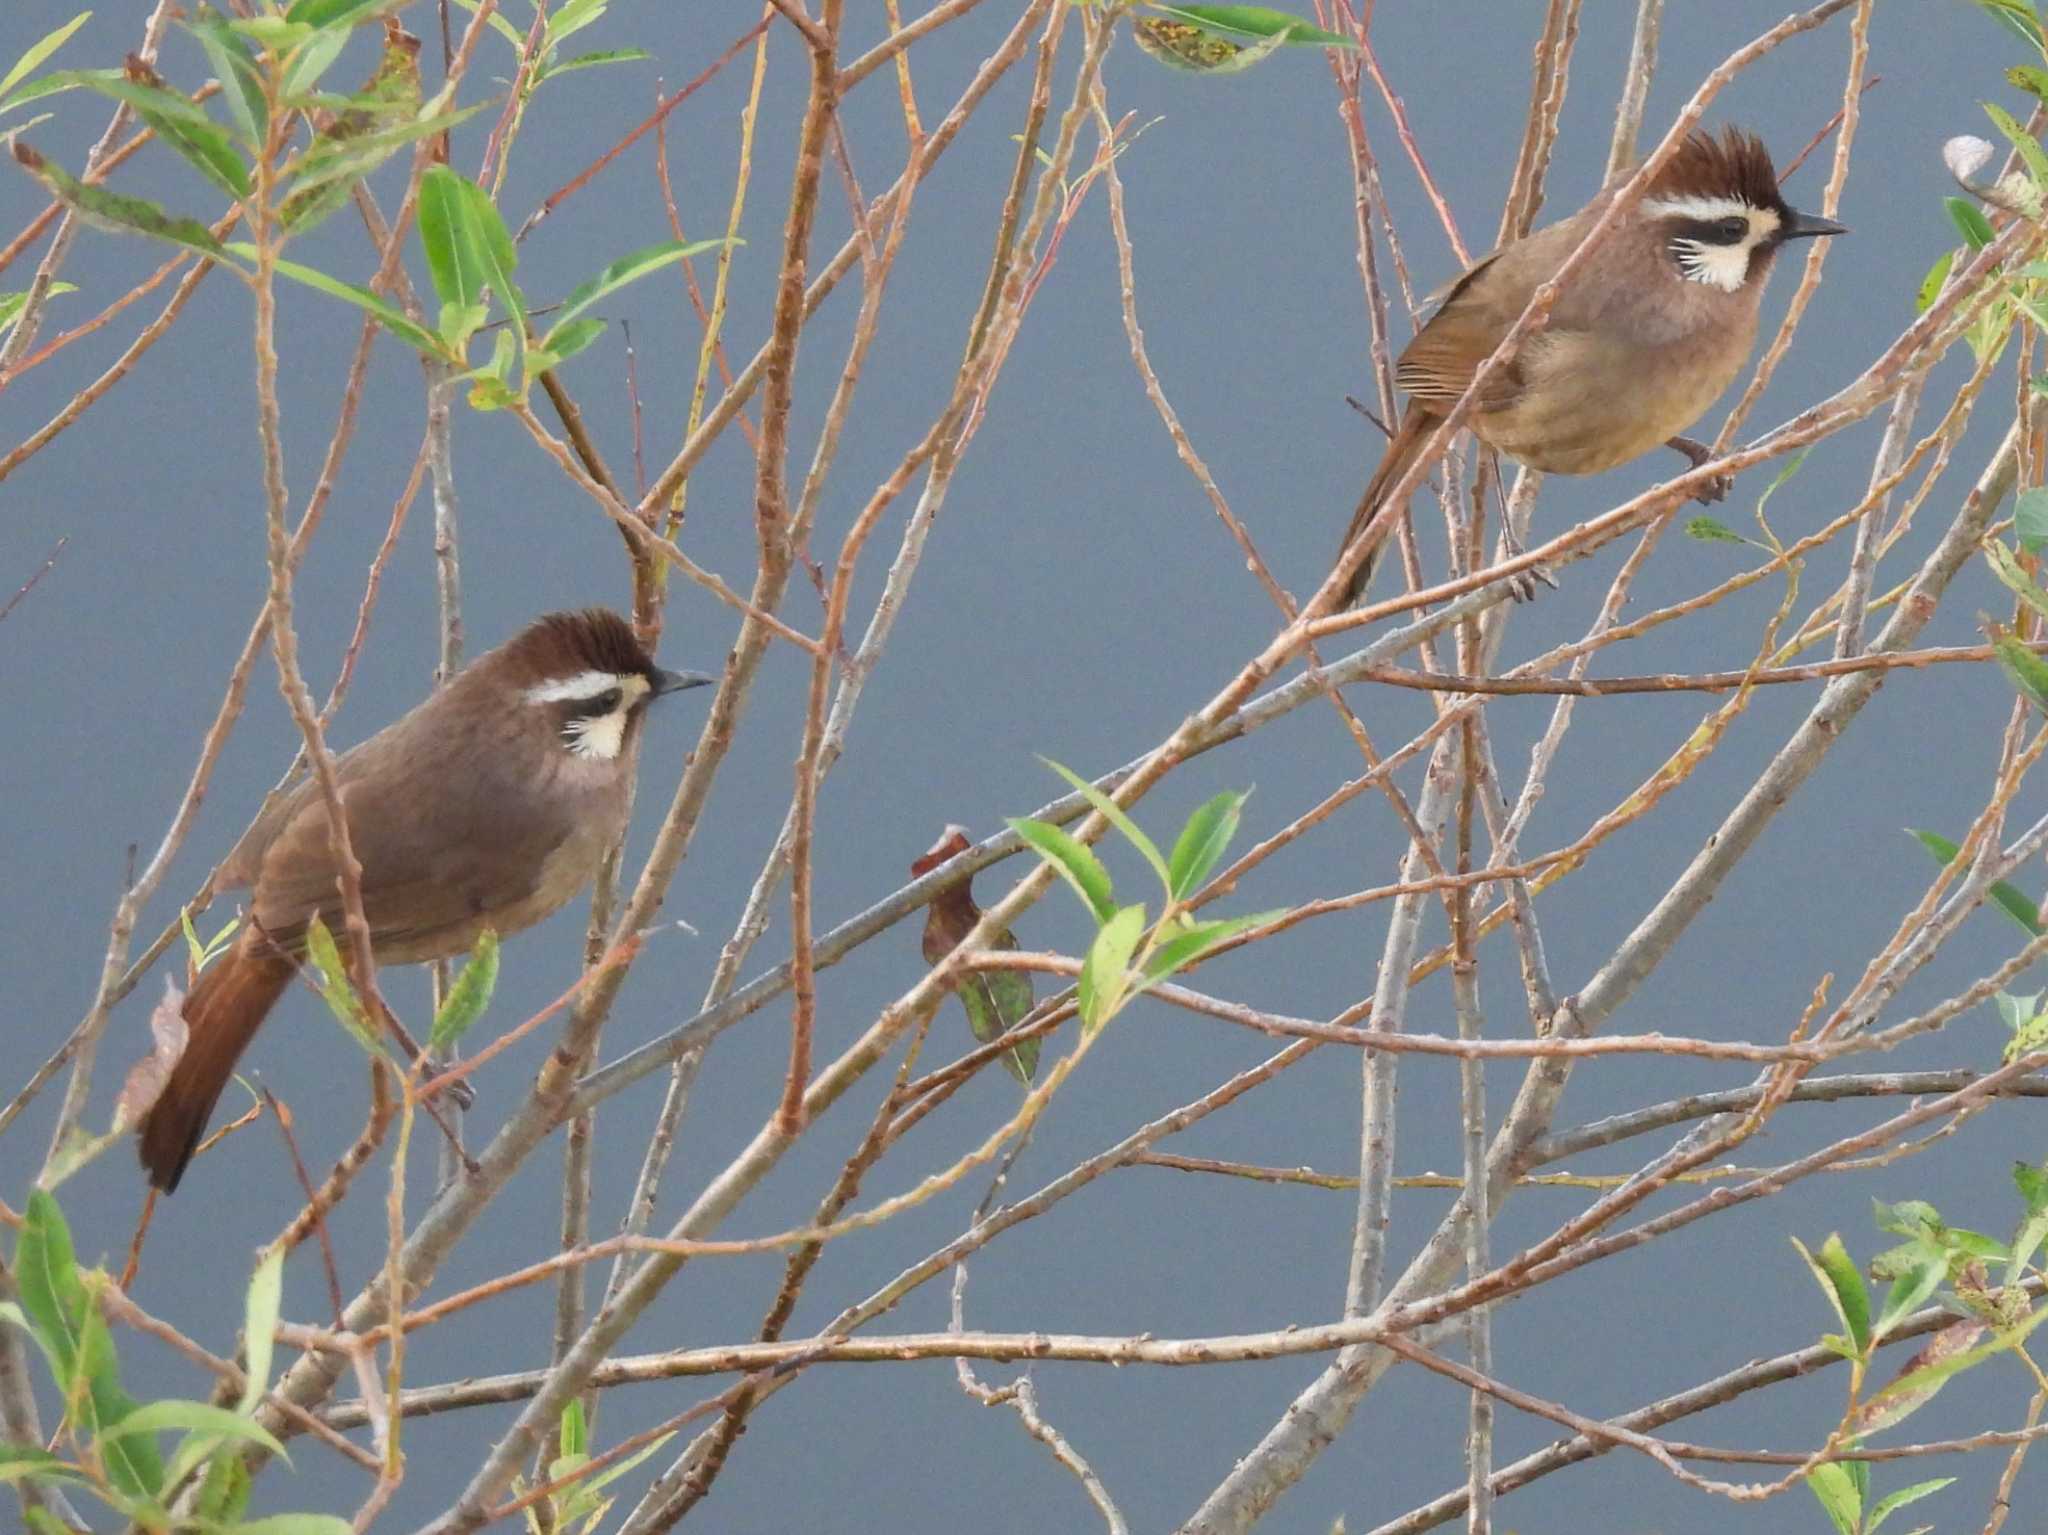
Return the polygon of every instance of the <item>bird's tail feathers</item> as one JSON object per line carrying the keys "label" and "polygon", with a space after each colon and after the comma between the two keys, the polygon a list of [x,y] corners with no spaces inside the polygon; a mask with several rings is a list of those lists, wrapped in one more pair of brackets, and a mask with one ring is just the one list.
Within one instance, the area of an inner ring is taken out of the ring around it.
{"label": "bird's tail feathers", "polygon": [[[1411,404],[1365,489],[1340,546],[1340,557],[1349,552],[1374,522],[1390,489],[1405,475],[1428,440],[1439,419]],[[1377,562],[1392,531],[1391,521],[1375,535],[1377,542],[1353,574],[1341,597],[1340,608],[1355,607],[1362,602]]]}
{"label": "bird's tail feathers", "polygon": [[295,974],[295,963],[252,924],[238,943],[201,973],[182,1009],[188,1028],[188,1041],[163,1090],[139,1126],[139,1156],[152,1185],[166,1193],[174,1191],[203,1134],[211,1114],[241,1055]]}

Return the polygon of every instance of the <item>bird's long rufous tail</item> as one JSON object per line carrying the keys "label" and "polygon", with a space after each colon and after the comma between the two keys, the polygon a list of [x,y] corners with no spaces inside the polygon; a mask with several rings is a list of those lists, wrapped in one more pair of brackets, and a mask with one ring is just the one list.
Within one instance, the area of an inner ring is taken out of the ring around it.
{"label": "bird's long rufous tail", "polygon": [[[1388,491],[1404,476],[1428,440],[1439,418],[1411,404],[1400,426],[1388,444],[1381,461],[1365,489],[1340,546],[1340,558],[1351,549],[1377,515]],[[1392,531],[1391,520],[1348,582],[1338,608],[1356,607],[1363,599],[1374,569]]]}
{"label": "bird's long rufous tail", "polygon": [[204,1132],[213,1109],[238,1060],[296,972],[293,961],[251,923],[233,948],[201,973],[183,1007],[189,1039],[162,1092],[139,1126],[139,1155],[151,1184],[166,1193],[174,1192]]}

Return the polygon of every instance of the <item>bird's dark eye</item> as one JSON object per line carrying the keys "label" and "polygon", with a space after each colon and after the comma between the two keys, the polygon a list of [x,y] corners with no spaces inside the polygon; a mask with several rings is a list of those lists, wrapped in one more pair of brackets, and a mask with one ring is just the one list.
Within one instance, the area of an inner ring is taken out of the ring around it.
{"label": "bird's dark eye", "polygon": [[600,715],[610,713],[618,707],[623,697],[621,689],[613,687],[600,694],[592,701],[591,712]]}
{"label": "bird's dark eye", "polygon": [[1748,234],[1748,220],[1740,215],[1733,215],[1717,220],[1714,226],[1715,236],[1719,241],[1731,244],[1737,243]]}

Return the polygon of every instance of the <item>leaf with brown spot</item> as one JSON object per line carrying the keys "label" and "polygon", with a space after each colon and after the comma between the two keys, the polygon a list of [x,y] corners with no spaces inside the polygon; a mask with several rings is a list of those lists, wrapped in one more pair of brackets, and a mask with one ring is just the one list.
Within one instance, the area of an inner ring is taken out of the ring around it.
{"label": "leaf with brown spot", "polygon": [[[973,1037],[982,1044],[998,1038],[1024,1018],[1035,1004],[1035,985],[1029,972],[996,970],[969,972],[954,987],[966,1012]],[[922,954],[928,963],[937,965],[974,929],[983,914],[972,898],[971,875],[938,892],[932,899],[922,937]],[[937,843],[910,866],[913,877],[921,877],[964,852],[971,846],[964,827],[949,825]],[[1034,1078],[1042,1041],[1035,1038],[1019,1042],[1000,1056],[1005,1067],[1023,1085]],[[991,950],[1015,950],[1020,946],[1012,932],[1001,929],[987,945]]]}

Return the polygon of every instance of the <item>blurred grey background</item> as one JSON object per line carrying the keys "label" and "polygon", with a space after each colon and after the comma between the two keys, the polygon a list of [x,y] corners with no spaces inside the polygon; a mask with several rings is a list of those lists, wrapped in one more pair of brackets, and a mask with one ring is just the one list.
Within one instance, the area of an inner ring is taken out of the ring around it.
{"label": "blurred grey background", "polygon": [[[820,803],[816,904],[824,924],[876,900],[950,819],[982,836],[1054,795],[1036,752],[1099,773],[1143,751],[1210,695],[1271,632],[1276,616],[1185,471],[1134,376],[1099,187],[1075,221],[968,454],[882,667]],[[220,275],[107,401],[0,486],[0,599],[68,538],[56,567],[0,626],[0,974],[10,1092],[74,1025],[91,995],[131,842],[146,858],[188,776],[265,569],[246,294]],[[1121,161],[1155,365],[1219,482],[1278,575],[1304,596],[1324,571],[1375,449],[1347,162],[1334,91],[1320,55],[1293,50],[1225,81],[1170,73],[1119,39],[1106,69],[1112,109],[1152,124]],[[1982,797],[2011,692],[1990,669],[1948,668],[1894,679],[1618,1021],[1619,1028],[1772,1039],[1829,971],[1839,996],[1925,887],[1906,825],[1957,833]],[[1887,1246],[1868,1198],[1932,1199],[1953,1222],[2003,1232],[2017,1209],[2004,1169],[2043,1152],[2036,1108],[1996,1105],[1954,1140],[1889,1169],[1801,1186],[1606,1263],[1497,1313],[1496,1368],[1509,1381],[1591,1414],[1618,1412],[1834,1325],[1787,1240],[1841,1230],[1854,1253]],[[1163,1337],[1317,1323],[1341,1313],[1352,1198],[1129,1170],[1005,1238],[971,1265],[969,1324]],[[1098,1524],[1075,1482],[1006,1413],[976,1409],[946,1364],[816,1368],[756,1417],[698,1522],[720,1530],[1085,1530]],[[1751,435],[1852,378],[1911,318],[1913,288],[1952,235],[1938,146],[1968,131],[2018,47],[1968,5],[1943,1],[1880,9],[1841,241]],[[830,550],[873,485],[926,428],[959,359],[1020,130],[1028,68],[1020,67],[971,122],[919,198],[813,547]],[[1172,1372],[1051,1365],[1036,1370],[1047,1415],[1092,1460],[1137,1530],[1185,1517],[1323,1362],[1315,1358]],[[503,417],[457,411],[465,623],[477,654],[542,609],[626,603],[614,530]],[[691,1015],[787,804],[808,663],[775,649],[667,908],[703,935],[662,937],[642,956],[608,1028],[610,1057]],[[1474,250],[1496,227],[1526,101],[1541,6],[1379,5],[1372,37]],[[1810,688],[1761,691],[1722,750],[1654,814],[1542,901],[1558,984],[1577,987],[1667,885],[1812,701]],[[577,47],[645,46],[652,61],[566,77],[543,90],[518,140],[502,203],[513,224],[702,68],[756,13],[620,3]],[[234,1138],[159,1213],[138,1298],[216,1347],[226,1345],[253,1250],[297,1197],[269,1126]],[[1010,1184],[1015,1194],[1268,1053],[1268,1045],[1149,1003],[1131,1008],[1057,1100]],[[299,581],[299,630],[316,693],[330,683],[423,424],[418,365],[379,341],[357,442]],[[1359,1531],[1457,1484],[1465,1401],[1448,1383],[1400,1371],[1267,1520],[1273,1531]],[[1505,1500],[1501,1528],[1804,1531],[1825,1525],[1805,1491],[1730,1507],[1618,1452]],[[1166,833],[1204,796],[1255,783],[1244,840],[1267,836],[1359,769],[1349,738],[1321,706],[1189,765],[1144,803],[1139,820]],[[1653,770],[1713,704],[1699,696],[1626,697],[1583,704],[1525,846],[1570,839]],[[1170,1145],[1173,1150],[1355,1171],[1358,1068],[1330,1049]],[[665,1225],[771,1112],[788,1041],[785,1003],[728,1034],[712,1052],[685,1124],[656,1225]],[[429,683],[435,648],[430,505],[407,525],[336,731],[340,745],[395,717]],[[532,299],[561,295],[614,255],[666,238],[650,137],[541,226],[521,249]],[[1321,921],[1204,972],[1204,988],[1289,1012],[1328,1016],[1371,984],[1385,910]],[[309,1161],[324,1165],[360,1123],[364,1075],[358,1050],[302,994],[283,1005],[244,1066],[291,1101]],[[805,65],[791,35],[775,27],[728,337],[736,367],[765,333]],[[222,854],[297,740],[266,659],[197,825],[143,928],[153,934]],[[283,292],[281,389],[294,517],[328,438],[358,317],[303,291]],[[1583,17],[1545,215],[1575,209],[1599,185],[1635,7],[1593,0]],[[1711,119],[1764,133],[1782,159],[1837,107],[1847,54],[1842,22],[1791,43],[1740,79]],[[1233,909],[1280,905],[1387,881],[1402,843],[1382,800],[1347,808],[1322,835],[1268,863]],[[604,306],[634,337],[651,466],[675,451],[699,334],[673,271]],[[984,1185],[971,1181],[890,1225],[832,1245],[790,1334],[815,1326],[958,1231]],[[751,1337],[781,1268],[773,1257],[693,1264],[627,1343],[636,1351]],[[417,1336],[407,1376],[417,1384],[544,1363],[552,1291],[536,1286]],[[676,198],[693,237],[723,221],[748,70],[742,61],[669,121]],[[1672,5],[1644,129],[1652,140],[1713,64],[1784,13],[1764,0]],[[559,1135],[443,1270],[438,1294],[554,1251]],[[694,476],[682,544],[743,589],[752,570],[751,458],[730,431]],[[1739,667],[1782,588],[1765,582],[1700,622],[1672,626],[1594,666],[1595,673]],[[869,1121],[871,1081],[810,1137],[727,1227],[728,1236],[799,1223]],[[1806,1447],[1834,1422],[1838,1372],[1745,1400],[1681,1427],[1683,1437],[1745,1447]],[[380,1527],[402,1528],[447,1503],[511,1408],[408,1425],[409,1479]],[[821,981],[820,1050],[834,1052],[922,970],[910,921]],[[1748,1067],[1607,1058],[1581,1067],[1560,1123],[1751,1076]],[[872,1200],[977,1143],[1014,1103],[1014,1086],[987,1071],[869,1180]],[[1771,505],[1789,538],[1860,495],[1880,423],[1824,442]],[[132,314],[10,387],[0,400],[0,448],[12,447],[127,344]],[[1457,1077],[1447,1061],[1403,1067],[1400,1171],[1455,1170]],[[63,1191],[85,1259],[120,1263],[142,1184],[125,1153],[108,1156]],[[574,976],[581,904],[509,947],[494,1020],[515,1020]],[[1015,16],[993,0],[913,53],[920,106],[934,123]],[[1366,116],[1418,285],[1455,275],[1386,112],[1369,92]],[[1626,541],[1516,613],[1502,666],[1582,632]],[[564,370],[609,462],[630,473],[631,439],[618,325]],[[123,290],[163,254],[137,240],[86,231],[50,325],[71,325]],[[793,453],[801,474],[859,302],[844,284],[803,336]],[[662,1086],[652,1079],[605,1106],[595,1230],[618,1220]],[[844,103],[855,169],[876,196],[900,165],[903,128],[885,71]],[[1912,1437],[2015,1425],[2027,1384],[2015,1367],[1953,1386]],[[1668,537],[1638,586],[1633,612],[1703,589],[1752,553]],[[263,1480],[258,1509],[353,1509],[360,1476],[304,1449]],[[701,719],[700,694],[657,717],[629,861],[641,855]],[[1981,1520],[2002,1456],[1880,1470],[1879,1487],[1955,1473],[1963,1479],[1915,1511],[1948,1529]],[[682,587],[671,609],[664,659],[715,667],[737,628],[734,613]],[[1538,519],[1549,529],[1586,516],[1672,471],[1661,457],[1588,481],[1551,480]],[[2011,930],[1978,917],[1900,1004],[1904,1013],[2009,953]],[[2011,372],[1921,517],[1898,568],[1923,551],[1995,441]],[[107,117],[93,98],[58,96],[29,140],[76,170]],[[1877,1116],[1857,1107],[1795,1109],[1750,1154],[1774,1162]],[[611,1393],[600,1442],[678,1410],[716,1388],[687,1382]],[[0,1193],[18,1207],[40,1162],[56,1093],[0,1142]],[[117,1013],[103,1050],[95,1122],[141,1047],[155,977]],[[186,211],[213,206],[197,179],[152,147],[114,180]],[[57,63],[113,64],[137,43],[142,6],[106,6]],[[2003,1035],[1987,1011],[1887,1065],[1994,1061]],[[545,1031],[482,1073],[479,1137],[526,1088]],[[1521,1194],[1494,1233],[1500,1255],[1548,1232],[1583,1196]],[[124,1339],[137,1394],[203,1394],[208,1383],[168,1353]],[[381,1248],[378,1199],[360,1196],[334,1225],[353,1291]],[[1384,689],[1352,690],[1383,750],[1427,721],[1426,700]],[[1987,576],[1966,574],[1926,642],[1970,643],[1977,608],[2007,603]],[[1516,776],[1549,701],[1506,699],[1491,708],[1503,769]],[[369,244],[351,215],[292,253],[359,281]],[[1021,925],[1026,945],[1078,950],[1088,935],[1056,889]],[[46,0],[0,12],[0,63],[73,13]],[[1486,974],[1490,1027],[1527,1026],[1500,940]],[[1397,1196],[1396,1266],[1449,1196]],[[288,1312],[327,1311],[317,1256],[295,1256]],[[10,233],[42,205],[29,180],[0,176],[0,230]],[[944,1325],[944,1285],[916,1292],[883,1326]],[[1500,1414],[1502,1461],[1556,1436],[1513,1411]],[[908,500],[870,549],[855,620],[871,603]],[[815,251],[835,250],[849,225],[829,171]],[[881,6],[849,6],[849,53],[886,31]],[[1416,999],[1412,1027],[1452,1027],[1442,982]],[[1824,550],[1805,574],[1809,599],[1833,587],[1846,547]],[[458,131],[457,163],[473,171],[495,109]],[[1765,475],[1745,479],[1722,515],[1743,531]],[[164,73],[190,86],[203,60],[173,40]],[[1787,188],[1817,206],[1827,150]],[[785,908],[747,973],[787,949]],[[786,612],[816,630],[816,599],[798,582]],[[510,74],[498,39],[471,82]],[[388,977],[417,1017],[424,978]],[[1119,848],[1107,857],[1134,891],[1143,867]],[[937,1060],[965,1037],[949,1004]]]}

